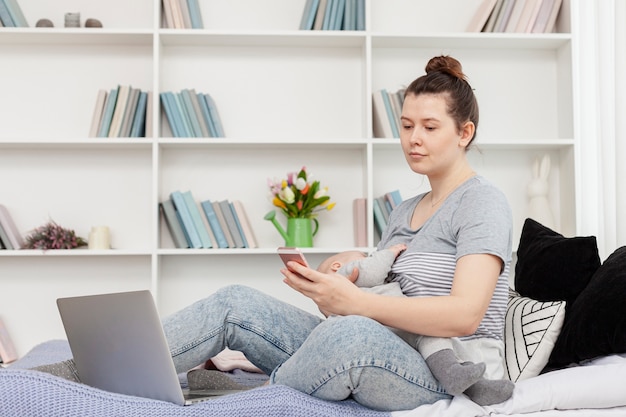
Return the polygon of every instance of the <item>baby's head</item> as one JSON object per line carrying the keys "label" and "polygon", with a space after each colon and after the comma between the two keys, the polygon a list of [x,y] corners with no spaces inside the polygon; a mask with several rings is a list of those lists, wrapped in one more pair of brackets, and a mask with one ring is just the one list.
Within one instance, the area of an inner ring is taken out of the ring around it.
{"label": "baby's head", "polygon": [[350,262],[367,257],[365,253],[358,251],[344,251],[331,256],[327,258],[321,262],[317,269],[319,272],[328,273],[332,273],[336,272],[344,265]]}

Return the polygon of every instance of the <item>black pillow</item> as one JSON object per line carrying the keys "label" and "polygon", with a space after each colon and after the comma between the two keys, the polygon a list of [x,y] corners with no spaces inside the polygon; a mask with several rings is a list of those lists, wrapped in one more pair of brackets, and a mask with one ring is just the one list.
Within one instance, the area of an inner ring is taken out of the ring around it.
{"label": "black pillow", "polygon": [[515,268],[515,289],[520,295],[540,301],[566,301],[570,306],[587,285],[595,271],[599,268],[601,263],[598,252],[596,236],[567,238],[532,219],[527,218],[523,226],[517,256],[517,260]]}
{"label": "black pillow", "polygon": [[611,254],[593,276],[589,284],[579,296],[574,304],[568,307],[565,322],[551,354],[549,365],[554,367],[563,366],[600,356],[618,353],[626,353],[626,246],[622,246]]}

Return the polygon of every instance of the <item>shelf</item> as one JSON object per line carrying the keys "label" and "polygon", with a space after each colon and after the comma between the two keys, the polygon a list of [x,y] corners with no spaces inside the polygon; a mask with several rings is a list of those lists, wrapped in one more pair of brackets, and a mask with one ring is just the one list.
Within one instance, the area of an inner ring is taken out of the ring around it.
{"label": "shelf", "polygon": [[151,45],[154,37],[153,31],[145,29],[130,30],[122,29],[88,28],[77,28],[73,29],[59,28],[3,28],[0,31],[0,45],[82,45],[119,45],[123,46],[130,45]]}

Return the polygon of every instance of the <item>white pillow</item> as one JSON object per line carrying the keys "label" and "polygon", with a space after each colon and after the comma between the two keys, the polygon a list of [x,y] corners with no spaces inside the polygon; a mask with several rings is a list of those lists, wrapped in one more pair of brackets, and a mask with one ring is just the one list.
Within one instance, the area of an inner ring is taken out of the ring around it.
{"label": "white pillow", "polygon": [[505,366],[506,374],[511,381],[515,382],[539,375],[548,362],[552,350],[561,330],[565,314],[565,301],[547,302],[542,302],[521,296],[516,292],[510,289],[507,310],[505,320]]}

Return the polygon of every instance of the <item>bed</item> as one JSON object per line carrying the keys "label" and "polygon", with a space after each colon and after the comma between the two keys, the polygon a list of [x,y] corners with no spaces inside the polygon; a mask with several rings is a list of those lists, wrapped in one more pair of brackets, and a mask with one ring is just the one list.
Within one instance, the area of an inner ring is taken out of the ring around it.
{"label": "bed", "polygon": [[8,368],[0,369],[0,416],[45,416],[56,417],[79,416],[259,416],[460,417],[477,416],[575,417],[590,416],[607,417],[626,416],[626,265],[626,247],[619,248],[601,264],[594,238],[566,238],[534,222],[526,221],[518,250],[515,277],[516,291],[510,291],[505,324],[505,366],[507,375],[516,385],[512,398],[500,404],[481,407],[463,395],[405,411],[381,412],[368,409],[351,400],[332,402],[317,399],[284,386],[267,386],[186,407],[177,406],[169,403],[107,392],[29,369],[35,366],[67,359],[72,355],[66,340],[45,341]]}

